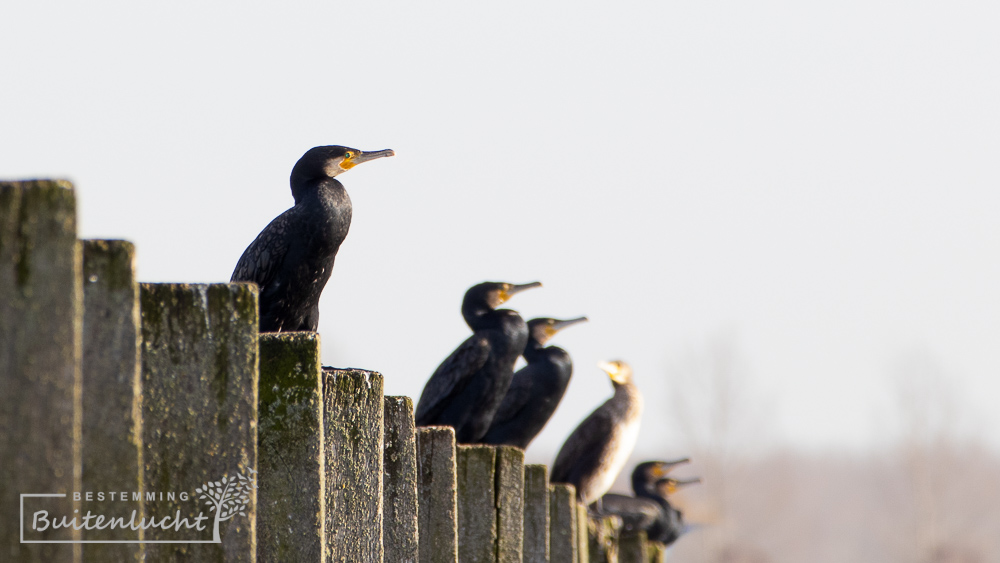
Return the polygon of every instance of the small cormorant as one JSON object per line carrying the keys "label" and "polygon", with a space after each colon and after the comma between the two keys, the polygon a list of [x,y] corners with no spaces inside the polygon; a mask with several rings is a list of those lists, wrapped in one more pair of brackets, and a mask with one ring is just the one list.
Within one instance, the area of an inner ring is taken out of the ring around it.
{"label": "small cormorant", "polygon": [[701,482],[699,478],[689,479],[675,479],[667,475],[675,466],[689,462],[687,458],[671,462],[655,461],[638,464],[632,474],[632,486],[635,497],[608,493],[602,497],[602,512],[606,514],[616,514],[622,518],[623,526],[622,531],[626,533],[645,531],[649,539],[669,546],[688,530],[683,521],[682,513],[671,505],[667,499],[681,486]]}
{"label": "small cormorant", "polygon": [[462,306],[463,317],[474,333],[440,364],[426,384],[417,405],[415,419],[418,426],[442,425],[454,427],[457,441],[464,444],[474,443],[484,435],[511,382],[515,362],[524,349],[528,336],[527,325],[513,309],[495,309],[515,294],[542,285],[538,282],[520,285],[498,282],[485,282],[472,287],[466,292]]}
{"label": "small cormorant", "polygon": [[331,274],[336,255],[349,230],[352,216],[352,203],[344,187],[335,177],[359,164],[378,158],[395,155],[392,150],[365,152],[344,146],[318,146],[307,151],[294,166],[289,180],[295,205],[272,220],[246,249],[240,258],[230,281],[255,282],[259,287],[259,332],[315,331],[318,325],[320,296]]}
{"label": "small cormorant", "polygon": [[529,336],[523,355],[528,365],[515,373],[511,384],[486,434],[479,442],[486,444],[499,445],[510,445],[525,449],[543,428],[556,409],[564,394],[572,374],[572,364],[569,354],[561,348],[554,346],[545,347],[546,342],[560,330],[572,325],[587,321],[586,316],[569,320],[560,320],[549,318],[532,319],[527,323]]}
{"label": "small cormorant", "polygon": [[641,395],[632,381],[632,370],[624,361],[614,361],[599,364],[602,369],[607,372],[614,386],[614,395],[579,424],[560,449],[552,469],[550,481],[554,483],[569,483],[576,487],[578,500],[588,505],[597,500],[611,487],[634,448],[638,435],[643,403]]}

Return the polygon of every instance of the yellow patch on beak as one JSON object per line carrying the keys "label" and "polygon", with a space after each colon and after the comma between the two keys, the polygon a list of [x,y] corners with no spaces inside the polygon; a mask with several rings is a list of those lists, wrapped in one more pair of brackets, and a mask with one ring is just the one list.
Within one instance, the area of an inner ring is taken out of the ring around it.
{"label": "yellow patch on beak", "polygon": [[509,292],[509,285],[504,284],[503,288],[499,291],[499,303],[502,304],[506,302],[512,296]]}
{"label": "yellow patch on beak", "polygon": [[343,160],[339,164],[342,169],[347,170],[352,168],[357,165],[353,160],[353,154],[345,156]]}
{"label": "yellow patch on beak", "polygon": [[547,337],[552,337],[557,332],[555,328],[551,325],[546,325],[544,328],[544,332]]}

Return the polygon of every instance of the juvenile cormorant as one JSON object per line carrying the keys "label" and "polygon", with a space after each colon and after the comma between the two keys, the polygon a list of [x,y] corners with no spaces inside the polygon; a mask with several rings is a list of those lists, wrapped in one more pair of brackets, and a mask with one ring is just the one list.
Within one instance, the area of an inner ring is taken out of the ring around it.
{"label": "juvenile cormorant", "polygon": [[509,389],[494,417],[491,426],[480,443],[496,445],[510,445],[525,449],[543,428],[556,409],[564,394],[572,374],[572,364],[569,354],[564,350],[555,346],[545,347],[546,342],[560,330],[578,323],[587,321],[586,316],[569,320],[558,320],[550,318],[538,318],[527,321],[529,336],[523,355],[528,365],[515,373]]}
{"label": "juvenile cormorant", "polygon": [[272,220],[246,249],[240,258],[231,278],[232,282],[242,281],[255,282],[259,287],[259,332],[315,331],[318,325],[320,296],[331,274],[336,255],[349,230],[352,216],[352,203],[344,187],[335,177],[359,164],[379,158],[394,155],[392,150],[365,152],[344,146],[318,146],[307,151],[294,166],[290,178],[294,206]]}
{"label": "juvenile cormorant", "polygon": [[441,425],[454,427],[457,441],[464,444],[474,443],[484,435],[511,382],[515,361],[524,349],[528,336],[527,325],[515,311],[507,309],[495,309],[516,293],[542,285],[538,282],[520,285],[498,282],[485,282],[468,289],[463,300],[462,314],[474,334],[459,346],[449,357],[444,360],[426,383],[415,412],[417,426]]}
{"label": "juvenile cormorant", "polygon": [[634,448],[638,435],[643,403],[641,395],[633,383],[631,369],[623,360],[598,364],[602,369],[607,372],[614,386],[614,395],[579,424],[563,445],[553,466],[550,481],[554,483],[569,483],[576,487],[578,501],[589,504],[597,500],[609,490]]}
{"label": "juvenile cormorant", "polygon": [[635,497],[608,493],[602,497],[602,512],[606,514],[616,514],[622,518],[624,533],[645,531],[650,540],[669,545],[678,539],[687,529],[683,521],[682,513],[669,503],[668,499],[679,487],[700,482],[699,478],[689,479],[675,479],[667,475],[674,466],[689,462],[687,458],[672,462],[654,461],[638,464],[632,474],[632,486]]}

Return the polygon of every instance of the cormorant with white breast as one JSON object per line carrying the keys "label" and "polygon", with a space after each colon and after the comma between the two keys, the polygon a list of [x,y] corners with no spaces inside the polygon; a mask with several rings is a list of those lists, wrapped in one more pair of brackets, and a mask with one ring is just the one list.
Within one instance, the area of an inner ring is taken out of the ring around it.
{"label": "cormorant with white breast", "polygon": [[538,282],[520,285],[498,282],[485,282],[474,286],[466,292],[462,306],[462,315],[474,333],[443,361],[425,385],[415,412],[415,421],[418,426],[442,425],[454,427],[457,441],[464,444],[474,443],[484,435],[510,385],[516,360],[524,349],[528,336],[527,324],[514,310],[496,309],[514,294],[542,285]]}
{"label": "cormorant with white breast", "polygon": [[569,354],[561,348],[554,346],[545,347],[546,342],[559,331],[569,326],[587,321],[586,316],[569,320],[559,320],[551,318],[538,318],[528,321],[528,340],[523,355],[528,365],[515,373],[509,389],[481,443],[495,445],[510,445],[525,449],[543,428],[560,403],[572,375],[572,364]]}
{"label": "cormorant with white breast", "polygon": [[255,282],[259,287],[259,332],[315,331],[318,325],[320,296],[331,274],[337,252],[348,233],[352,217],[352,203],[344,187],[335,177],[359,164],[395,154],[392,150],[365,152],[348,147],[332,145],[315,147],[306,152],[293,167],[290,178],[291,189],[295,204],[268,224],[242,254],[231,278],[232,282]]}
{"label": "cormorant with white breast", "polygon": [[578,500],[588,505],[597,500],[608,491],[633,451],[638,435],[643,405],[642,397],[632,380],[632,369],[621,360],[598,364],[611,378],[614,388],[614,395],[579,424],[562,446],[553,465],[550,481],[554,483],[568,483],[575,485]]}
{"label": "cormorant with white breast", "polygon": [[684,523],[682,513],[669,503],[668,499],[679,487],[700,482],[699,478],[687,479],[676,479],[667,474],[675,467],[690,461],[686,458],[672,462],[656,461],[643,462],[637,465],[632,474],[632,486],[635,496],[607,494],[602,497],[602,513],[607,514],[615,514],[622,518],[624,533],[646,532],[648,539],[662,543],[668,547],[689,529]]}

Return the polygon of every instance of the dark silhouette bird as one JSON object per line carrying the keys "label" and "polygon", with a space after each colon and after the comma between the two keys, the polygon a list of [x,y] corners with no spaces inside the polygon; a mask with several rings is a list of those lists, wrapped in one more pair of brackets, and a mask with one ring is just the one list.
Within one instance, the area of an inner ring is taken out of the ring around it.
{"label": "dark silhouette bird", "polygon": [[550,481],[554,483],[568,483],[575,485],[578,500],[589,505],[607,492],[617,477],[634,448],[638,435],[643,403],[641,395],[633,383],[631,369],[623,360],[598,364],[607,372],[614,386],[614,395],[582,421],[566,440],[559,452],[553,466]]}
{"label": "dark silhouette bird", "polygon": [[688,530],[688,526],[684,524],[682,513],[671,505],[667,499],[681,486],[701,482],[699,478],[689,479],[676,479],[668,476],[669,472],[678,465],[690,462],[687,458],[671,462],[657,461],[644,462],[636,466],[632,474],[632,486],[635,496],[607,494],[602,497],[602,513],[607,514],[615,514],[622,518],[624,534],[645,531],[649,539],[669,546]]}
{"label": "dark silhouette bird", "polygon": [[415,412],[417,426],[441,425],[454,427],[458,443],[474,443],[484,435],[511,382],[515,361],[524,349],[528,336],[527,325],[515,311],[497,308],[514,294],[542,285],[538,282],[520,285],[498,282],[484,282],[469,289],[465,295],[462,307],[463,317],[474,333],[443,361],[425,385]]}
{"label": "dark silhouette bird", "polygon": [[294,166],[289,180],[295,205],[272,220],[246,249],[237,264],[230,281],[255,282],[259,287],[259,332],[315,331],[318,325],[320,296],[331,274],[337,252],[348,233],[352,217],[352,203],[344,187],[335,177],[359,164],[394,154],[392,150],[365,152],[344,146],[320,146],[308,150]]}
{"label": "dark silhouette bird", "polygon": [[586,316],[569,320],[560,320],[549,318],[533,319],[527,322],[529,336],[523,355],[528,365],[515,373],[510,386],[486,434],[479,442],[494,445],[510,445],[525,449],[542,429],[555,411],[565,392],[572,374],[572,364],[569,354],[564,350],[555,346],[545,347],[546,342],[559,331],[572,325],[587,321]]}

